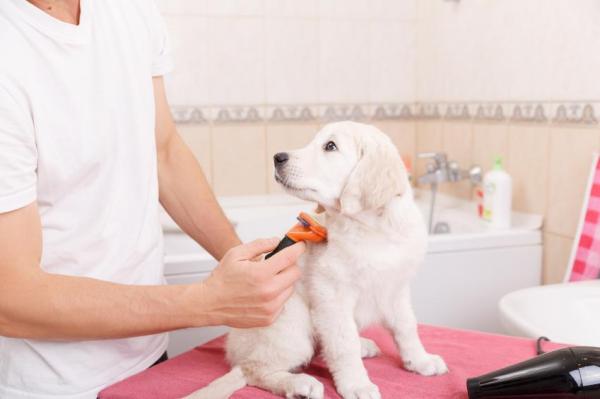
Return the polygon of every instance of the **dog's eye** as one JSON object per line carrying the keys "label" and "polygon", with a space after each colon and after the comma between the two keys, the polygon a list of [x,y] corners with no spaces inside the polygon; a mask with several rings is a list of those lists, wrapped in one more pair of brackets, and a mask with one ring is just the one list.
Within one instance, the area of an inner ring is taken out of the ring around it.
{"label": "dog's eye", "polygon": [[324,147],[324,150],[329,152],[338,150],[336,144],[332,141],[330,141],[326,143]]}

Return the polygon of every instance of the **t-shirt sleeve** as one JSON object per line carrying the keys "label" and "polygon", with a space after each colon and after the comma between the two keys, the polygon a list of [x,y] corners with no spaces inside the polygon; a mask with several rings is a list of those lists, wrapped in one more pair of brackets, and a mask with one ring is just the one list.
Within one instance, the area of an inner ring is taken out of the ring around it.
{"label": "t-shirt sleeve", "polygon": [[169,72],[173,69],[173,62],[169,38],[166,26],[164,20],[159,11],[154,1],[150,1],[151,5],[150,19],[152,40],[152,76],[161,76]]}
{"label": "t-shirt sleeve", "polygon": [[26,206],[36,200],[37,170],[37,153],[33,123],[28,112],[20,106],[7,91],[0,87],[0,213],[11,211]]}

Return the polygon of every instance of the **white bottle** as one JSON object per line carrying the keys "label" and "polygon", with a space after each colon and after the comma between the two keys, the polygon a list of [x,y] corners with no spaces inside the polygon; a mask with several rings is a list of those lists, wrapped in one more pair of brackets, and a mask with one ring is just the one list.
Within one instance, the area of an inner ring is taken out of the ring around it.
{"label": "white bottle", "polygon": [[504,229],[510,228],[511,222],[512,196],[512,180],[509,174],[502,168],[502,158],[497,157],[493,169],[485,174],[483,182],[483,188],[484,192],[483,199],[483,218],[490,223],[492,227]]}

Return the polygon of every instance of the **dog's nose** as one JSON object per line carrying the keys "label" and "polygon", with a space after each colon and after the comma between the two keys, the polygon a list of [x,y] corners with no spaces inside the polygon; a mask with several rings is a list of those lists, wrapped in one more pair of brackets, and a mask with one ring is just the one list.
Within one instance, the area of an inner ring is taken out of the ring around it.
{"label": "dog's nose", "polygon": [[283,152],[282,152],[274,155],[274,162],[275,166],[281,166],[287,162],[289,158],[289,156],[287,153]]}

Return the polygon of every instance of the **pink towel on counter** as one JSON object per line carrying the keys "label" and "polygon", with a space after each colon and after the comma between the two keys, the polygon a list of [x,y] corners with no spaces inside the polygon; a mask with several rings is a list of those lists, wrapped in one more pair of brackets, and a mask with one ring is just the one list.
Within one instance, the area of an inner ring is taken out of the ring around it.
{"label": "pink towel on counter", "polygon": [[[467,399],[465,382],[467,378],[486,373],[535,356],[535,344],[534,340],[485,333],[427,326],[420,326],[420,334],[428,352],[439,354],[444,357],[450,369],[449,374],[432,377],[426,377],[405,371],[401,366],[401,362],[391,336],[388,332],[380,328],[372,328],[364,331],[362,335],[374,340],[383,351],[381,356],[363,361],[373,382],[379,386],[383,398],[388,399],[400,398],[409,399],[439,398],[444,399]],[[229,370],[224,358],[223,337],[217,339],[107,388],[100,393],[99,399],[171,399],[180,398],[206,385]],[[317,357],[304,371],[314,376],[325,384],[325,398],[339,398],[332,384],[331,376],[321,358]],[[247,387],[233,394],[232,398],[243,399],[277,398],[274,395],[253,387]],[[555,343],[545,343],[544,350],[558,349],[565,346]]]}

